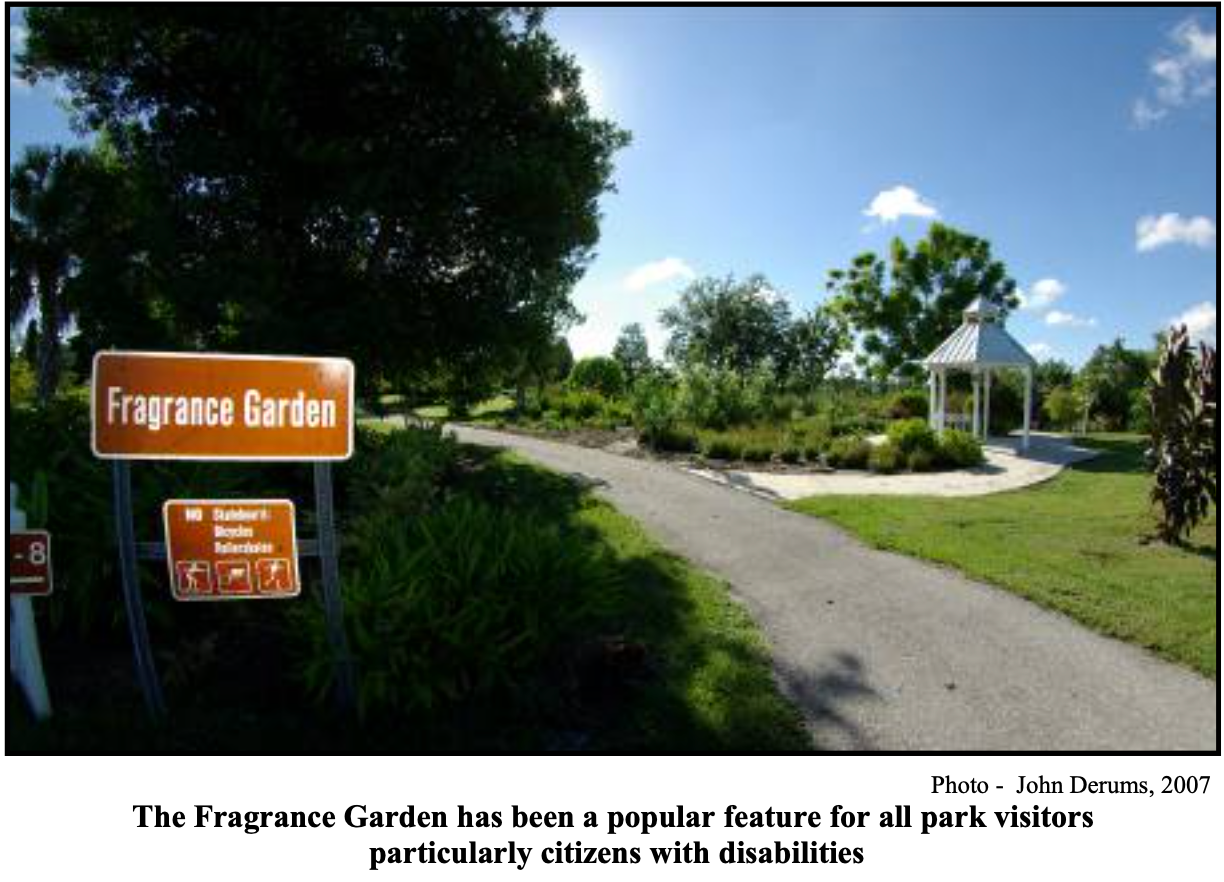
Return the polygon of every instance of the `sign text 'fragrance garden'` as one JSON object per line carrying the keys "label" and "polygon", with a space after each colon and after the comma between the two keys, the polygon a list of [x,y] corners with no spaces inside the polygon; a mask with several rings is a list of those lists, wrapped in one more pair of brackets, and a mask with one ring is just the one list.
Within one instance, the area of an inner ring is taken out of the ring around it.
{"label": "sign text 'fragrance garden'", "polygon": [[352,451],[353,365],[345,359],[117,352],[101,352],[95,356],[93,394],[93,445],[100,457],[139,459],[263,459],[306,460],[346,459]]}

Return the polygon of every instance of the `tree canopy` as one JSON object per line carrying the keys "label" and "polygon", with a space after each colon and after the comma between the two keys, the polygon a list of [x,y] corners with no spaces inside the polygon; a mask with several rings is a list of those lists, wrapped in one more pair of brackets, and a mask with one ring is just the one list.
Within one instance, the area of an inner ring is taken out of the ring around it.
{"label": "tree canopy", "polygon": [[790,322],[790,311],[786,301],[773,290],[764,276],[754,275],[742,281],[730,276],[722,279],[702,278],[694,281],[681,293],[679,302],[660,313],[660,322],[670,333],[667,355],[680,366],[699,364],[719,369],[746,372],[769,360],[776,360],[786,347],[786,338]]}
{"label": "tree canopy", "polygon": [[[144,302],[182,346],[352,355],[367,376],[429,371],[443,363],[481,365],[512,360],[518,340],[552,335],[574,317],[569,292],[591,258],[598,235],[598,197],[610,188],[613,155],[628,139],[614,124],[593,117],[581,88],[579,67],[544,31],[540,12],[503,8],[387,6],[30,7],[28,42],[18,64],[25,77],[63,76],[81,126],[106,133],[136,188],[127,206],[147,220],[134,252],[157,286],[158,309],[126,290],[127,304],[94,302],[98,326],[106,328],[109,314]],[[127,344],[120,326],[105,343]]]}
{"label": "tree canopy", "polygon": [[861,333],[861,362],[877,378],[917,372],[911,362],[926,356],[960,324],[963,310],[978,296],[997,304],[1004,314],[1018,304],[1014,282],[1003,263],[992,256],[990,242],[940,223],[932,223],[925,237],[911,248],[898,238],[892,242],[887,261],[870,251],[855,257],[847,269],[836,269],[829,272],[827,287],[832,295],[831,306]]}
{"label": "tree canopy", "polygon": [[647,339],[640,323],[631,323],[623,327],[613,348],[612,357],[619,362],[627,382],[631,385],[649,372],[652,366]]}

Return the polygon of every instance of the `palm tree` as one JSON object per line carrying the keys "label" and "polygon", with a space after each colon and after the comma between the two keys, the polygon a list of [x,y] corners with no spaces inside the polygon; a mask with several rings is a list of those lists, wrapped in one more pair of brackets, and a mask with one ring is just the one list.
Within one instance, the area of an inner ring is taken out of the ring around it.
{"label": "palm tree", "polygon": [[9,180],[8,271],[6,304],[10,332],[36,307],[38,316],[38,335],[36,367],[38,400],[45,405],[56,392],[61,372],[61,338],[72,318],[67,296],[68,283],[75,270],[74,240],[84,231],[84,208],[80,190],[83,171],[92,160],[89,151],[80,148],[30,147],[11,170]]}

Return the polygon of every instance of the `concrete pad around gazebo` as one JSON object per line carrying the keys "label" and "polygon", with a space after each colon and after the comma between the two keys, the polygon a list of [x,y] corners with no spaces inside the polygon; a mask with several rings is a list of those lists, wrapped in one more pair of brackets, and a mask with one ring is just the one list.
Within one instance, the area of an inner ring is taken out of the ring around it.
{"label": "concrete pad around gazebo", "polygon": [[773,499],[794,500],[810,496],[833,495],[941,496],[946,497],[978,496],[1018,489],[1052,479],[1068,465],[1094,457],[1098,451],[1075,446],[1068,437],[1033,432],[1027,452],[1020,451],[1024,439],[1018,436],[996,437],[984,445],[985,463],[980,467],[952,471],[885,475],[850,470],[827,473],[775,472],[689,467],[688,471],[701,477]]}
{"label": "concrete pad around gazebo", "polygon": [[1030,427],[1032,400],[1033,371],[1037,361],[1004,329],[1000,308],[989,300],[977,298],[963,311],[963,323],[921,363],[929,373],[930,403],[930,422],[933,429],[941,432],[950,422],[947,412],[947,373],[955,369],[969,373],[972,379],[972,415],[968,429],[977,437],[987,440],[989,427],[991,378],[993,372],[1003,369],[1020,369],[1025,376],[1024,409],[1020,451],[1027,451],[1030,444]]}

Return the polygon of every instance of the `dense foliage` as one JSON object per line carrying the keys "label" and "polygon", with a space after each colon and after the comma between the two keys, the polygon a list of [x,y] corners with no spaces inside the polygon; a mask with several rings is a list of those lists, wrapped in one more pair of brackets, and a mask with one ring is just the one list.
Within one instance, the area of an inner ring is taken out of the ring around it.
{"label": "dense foliage", "polygon": [[977,297],[996,303],[1005,314],[1017,301],[1014,282],[1003,263],[992,256],[990,242],[940,223],[932,223],[925,238],[911,248],[898,238],[893,241],[887,261],[870,251],[855,258],[847,269],[830,270],[827,287],[832,297],[831,307],[861,334],[861,365],[880,379],[899,373],[915,373],[913,362],[926,356],[960,324],[963,310]]}
{"label": "dense foliage", "polygon": [[569,376],[569,383],[572,387],[597,392],[608,397],[615,397],[624,392],[626,385],[626,376],[620,362],[614,358],[606,356],[595,356],[581,359],[575,363]]}
{"label": "dense foliage", "polygon": [[149,221],[126,262],[113,268],[116,279],[135,272],[157,284],[115,287],[81,322],[94,345],[127,344],[119,317],[157,317],[172,336],[161,344],[251,351],[333,353],[355,358],[362,381],[447,370],[470,380],[491,364],[507,368],[524,340],[561,328],[574,317],[569,291],[589,260],[598,235],[597,199],[610,187],[612,155],[627,141],[624,132],[590,114],[577,65],[543,30],[541,13],[517,8],[384,6],[70,7],[30,7],[26,17],[30,35],[19,67],[25,77],[63,76],[82,127],[107,134],[138,192],[123,207]]}
{"label": "dense foliage", "polygon": [[627,383],[631,386],[651,371],[653,366],[646,337],[642,327],[639,323],[632,323],[622,328],[612,351],[612,357],[620,364]]}
{"label": "dense foliage", "polygon": [[1177,327],[1168,335],[1151,382],[1149,395],[1151,419],[1150,442],[1146,458],[1155,475],[1151,496],[1160,511],[1158,533],[1165,542],[1179,542],[1207,516],[1211,505],[1218,507],[1219,494],[1218,471],[1218,364],[1215,350],[1204,344],[1196,357],[1185,328]]}

